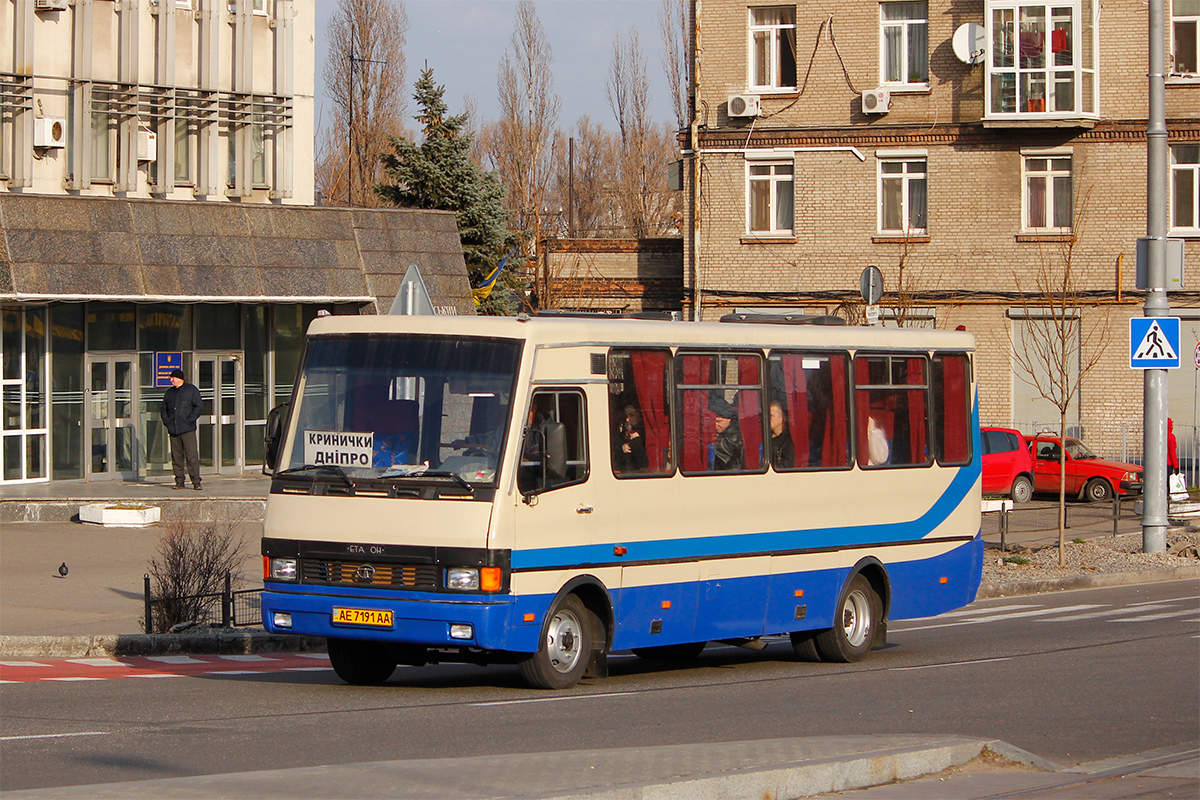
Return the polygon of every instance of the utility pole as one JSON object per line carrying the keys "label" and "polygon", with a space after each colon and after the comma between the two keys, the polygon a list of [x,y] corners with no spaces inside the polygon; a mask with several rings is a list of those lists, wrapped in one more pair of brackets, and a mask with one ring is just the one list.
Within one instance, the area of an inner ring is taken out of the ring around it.
{"label": "utility pole", "polygon": [[[1147,134],[1147,292],[1144,308],[1144,317],[1169,317],[1170,309],[1166,291],[1166,266],[1168,139],[1165,121],[1165,0],[1149,0],[1149,88],[1149,108]],[[1143,551],[1147,553],[1164,552],[1166,548],[1167,506],[1166,446],[1167,436],[1167,370],[1158,368],[1144,370],[1143,495]]]}

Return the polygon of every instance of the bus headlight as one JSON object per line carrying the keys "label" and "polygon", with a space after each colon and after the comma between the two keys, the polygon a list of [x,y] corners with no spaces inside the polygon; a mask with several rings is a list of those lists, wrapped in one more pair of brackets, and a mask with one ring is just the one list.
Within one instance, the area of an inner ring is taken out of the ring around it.
{"label": "bus headlight", "polygon": [[451,567],[446,570],[446,588],[454,590],[475,591],[499,591],[501,587],[501,569],[497,567]]}
{"label": "bus headlight", "polygon": [[272,558],[270,566],[270,576],[272,580],[289,581],[295,581],[297,577],[297,559],[293,558]]}

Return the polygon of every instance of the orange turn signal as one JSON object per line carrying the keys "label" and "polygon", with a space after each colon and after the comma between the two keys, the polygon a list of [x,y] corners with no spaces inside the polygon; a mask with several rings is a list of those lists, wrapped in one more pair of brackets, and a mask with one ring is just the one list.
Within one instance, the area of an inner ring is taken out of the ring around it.
{"label": "orange turn signal", "polygon": [[525,613],[523,616],[523,622],[532,622],[535,620],[536,616],[534,613]]}
{"label": "orange turn signal", "polygon": [[264,580],[268,580],[270,577],[270,557],[265,555],[263,557],[263,576]]}
{"label": "orange turn signal", "polygon": [[947,584],[948,582],[948,577],[941,577],[939,581],[940,584]]}
{"label": "orange turn signal", "polygon": [[501,587],[501,569],[497,567],[485,567],[480,569],[480,591],[499,591]]}
{"label": "orange turn signal", "polygon": [[794,595],[796,597],[803,597],[804,595],[804,590],[802,589],[797,589],[799,590],[795,590]]}
{"label": "orange turn signal", "polygon": [[661,606],[664,609],[670,609],[671,607],[671,601],[662,601]]}

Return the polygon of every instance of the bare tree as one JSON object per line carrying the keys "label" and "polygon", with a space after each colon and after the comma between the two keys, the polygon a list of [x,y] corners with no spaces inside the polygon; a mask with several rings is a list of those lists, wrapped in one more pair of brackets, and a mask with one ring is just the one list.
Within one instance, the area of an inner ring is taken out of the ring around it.
{"label": "bare tree", "polygon": [[663,64],[672,98],[677,130],[689,125],[689,66],[688,62],[690,35],[688,0],[662,0],[659,16],[660,31],[663,48]]}
{"label": "bare tree", "polygon": [[641,48],[636,30],[630,29],[629,38],[623,41],[619,35],[614,41],[606,88],[608,102],[614,114],[619,134],[619,150],[614,172],[616,196],[628,235],[638,238],[663,234],[677,227],[678,197],[667,188],[667,165],[675,158],[674,136],[670,130],[652,123],[648,112],[650,99],[645,56]]}
{"label": "bare tree", "polygon": [[1015,274],[1025,322],[1019,344],[1010,337],[1010,350],[1015,368],[1021,378],[1058,410],[1060,439],[1058,532],[1059,564],[1065,566],[1065,498],[1066,424],[1068,411],[1077,400],[1081,384],[1088,374],[1100,364],[1111,337],[1108,314],[1095,306],[1084,320],[1083,307],[1087,302],[1083,289],[1078,247],[1086,214],[1087,194],[1075,208],[1073,233],[1055,247],[1041,250],[1038,265],[1028,292],[1022,286],[1021,274]]}
{"label": "bare tree", "polygon": [[408,21],[402,0],[339,0],[328,27],[330,45],[324,76],[327,92],[333,105],[332,117],[323,129],[318,151],[316,183],[327,203],[345,203],[349,205],[379,205],[382,201],[372,189],[381,181],[380,155],[387,151],[390,137],[404,135],[403,119],[406,95],[404,50]]}
{"label": "bare tree", "polygon": [[487,134],[488,151],[494,167],[507,191],[506,203],[513,216],[511,223],[527,244],[529,260],[538,264],[537,249],[544,235],[549,208],[544,206],[554,171],[554,145],[557,122],[561,103],[553,88],[552,65],[553,55],[532,0],[519,0],[510,47],[500,60],[497,79],[501,114],[500,119]]}

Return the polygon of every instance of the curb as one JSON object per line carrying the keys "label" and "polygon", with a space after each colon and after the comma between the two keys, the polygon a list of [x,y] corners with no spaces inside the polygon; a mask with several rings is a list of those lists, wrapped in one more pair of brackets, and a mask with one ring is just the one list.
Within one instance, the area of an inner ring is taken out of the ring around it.
{"label": "curb", "polygon": [[984,599],[1092,588],[1097,588],[1200,578],[1200,565],[1187,565],[1163,569],[1155,569],[1116,573],[1100,573],[1021,581],[1001,581],[981,584],[975,599]]}
{"label": "curb", "polygon": [[78,636],[0,636],[0,658],[72,658],[114,656],[141,656],[175,654],[252,654],[272,652],[325,652],[325,638],[272,634],[259,631],[222,632],[207,634],[137,634]]}

